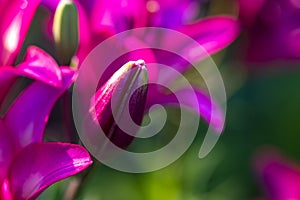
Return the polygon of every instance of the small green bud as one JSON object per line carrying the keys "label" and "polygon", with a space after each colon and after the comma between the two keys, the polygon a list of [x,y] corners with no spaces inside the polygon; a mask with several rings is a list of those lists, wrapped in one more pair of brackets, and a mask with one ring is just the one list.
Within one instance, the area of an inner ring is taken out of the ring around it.
{"label": "small green bud", "polygon": [[61,0],[55,12],[54,18],[53,29],[52,29],[56,47],[61,64],[65,65],[69,65],[73,56],[76,52],[78,47],[79,39],[78,11],[75,3],[70,0]]}

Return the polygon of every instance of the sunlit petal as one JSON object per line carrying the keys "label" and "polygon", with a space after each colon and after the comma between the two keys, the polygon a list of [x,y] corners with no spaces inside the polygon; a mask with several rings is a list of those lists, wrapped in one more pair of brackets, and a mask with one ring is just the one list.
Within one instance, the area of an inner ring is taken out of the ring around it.
{"label": "sunlit petal", "polygon": [[62,71],[63,79],[63,83],[62,87],[58,88],[53,87],[40,82],[35,82],[30,85],[19,95],[13,104],[9,109],[7,113],[4,118],[4,122],[12,135],[15,144],[17,149],[24,147],[29,144],[33,142],[38,142],[42,141],[43,137],[44,129],[48,119],[49,115],[54,104],[57,100],[70,85],[74,79],[74,71],[68,68],[64,68]]}
{"label": "sunlit petal", "polygon": [[14,160],[10,168],[8,176],[11,191],[14,196],[14,199],[34,199],[45,189],[53,183],[82,171],[92,163],[91,159],[87,151],[82,147],[78,145],[63,143],[35,143],[28,146],[19,153]]}
{"label": "sunlit petal", "polygon": [[0,40],[1,38],[0,47],[0,66],[6,65],[10,65],[14,64],[17,54],[18,54],[26,35],[30,25],[31,21],[40,2],[40,0],[14,0],[7,4],[5,9],[1,12],[0,27]]}

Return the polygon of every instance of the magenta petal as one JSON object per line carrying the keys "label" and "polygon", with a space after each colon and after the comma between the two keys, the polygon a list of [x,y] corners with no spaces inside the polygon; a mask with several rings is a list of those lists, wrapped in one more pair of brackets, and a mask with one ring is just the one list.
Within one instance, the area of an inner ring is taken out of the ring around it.
{"label": "magenta petal", "polygon": [[[108,73],[109,77],[116,71],[120,68],[119,67],[130,60],[140,60],[140,59],[144,60],[147,64],[147,68],[149,79],[150,81],[154,81],[157,79],[158,75],[158,67],[156,64],[156,57],[154,53],[150,47],[145,43],[143,41],[136,37],[130,36],[127,37],[122,39],[123,45],[124,50],[125,48],[125,52],[130,52],[121,56],[111,64],[108,68],[110,71],[110,73]],[[117,43],[114,45],[118,45]],[[139,48],[144,47],[141,49]],[[137,50],[134,49],[139,49]]]}
{"label": "magenta petal", "polygon": [[[239,28],[238,21],[232,17],[226,16],[216,16],[200,20],[192,24],[182,26],[178,31],[194,39],[196,42],[192,42],[184,37],[180,37],[176,34],[167,34],[159,41],[162,41],[164,46],[176,52],[176,54],[172,53],[168,51],[158,50],[153,50],[156,56],[158,62],[171,67],[181,73],[187,70],[193,64],[199,62],[210,55],[224,48],[230,44],[237,37],[239,33]],[[168,82],[177,78],[169,73],[164,75],[164,79]],[[157,73],[161,74],[164,73],[163,71]]]}
{"label": "magenta petal", "polygon": [[204,1],[198,0],[165,0],[161,1],[147,1],[147,6],[146,6],[150,16],[149,19],[150,25],[156,27],[161,27],[174,29],[183,24],[186,24],[191,22],[199,16],[200,8],[200,4]]}
{"label": "magenta petal", "polygon": [[[115,33],[115,29],[114,27],[115,25],[113,21],[114,16],[114,12],[118,12],[119,8],[120,7],[115,7],[114,5],[114,0],[110,1],[106,1],[100,0],[98,1],[96,1],[91,14],[91,27],[93,32],[102,33],[107,33],[111,34]],[[114,6],[115,8],[115,10],[114,11]]]}
{"label": "magenta petal", "polygon": [[[182,100],[182,104],[190,108],[196,112],[202,117],[209,123],[211,123],[212,126],[217,133],[221,133],[223,130],[225,121],[225,117],[221,108],[209,97],[203,92],[197,89],[192,90],[190,89],[182,89],[177,91],[173,94],[168,94],[158,93],[154,91],[156,89],[149,87],[149,101],[147,101],[147,108],[151,107],[151,105],[158,104],[172,104],[179,105],[179,102],[176,96]],[[214,106],[214,112],[212,116],[212,111],[211,106]],[[197,99],[189,98],[194,96],[195,95]]]}
{"label": "magenta petal", "polygon": [[9,65],[14,64],[15,59],[21,47],[26,35],[30,25],[31,21],[40,2],[40,0],[12,0],[9,4],[7,3],[5,8],[1,11],[0,28],[0,36],[1,40],[0,45],[0,66]]}
{"label": "magenta petal", "polygon": [[41,0],[41,5],[42,5],[48,8],[51,12],[55,12],[56,9],[60,1],[61,0]]}
{"label": "magenta petal", "polygon": [[14,199],[34,199],[45,189],[53,183],[65,178],[73,175],[87,168],[92,162],[88,152],[81,146],[72,144],[62,143],[56,143],[34,143],[28,146],[20,152],[14,160],[9,171],[8,178],[11,191],[14,196]]}
{"label": "magenta petal", "polygon": [[265,187],[266,191],[268,194],[269,199],[277,200],[300,199],[300,167],[286,159],[281,157],[281,156],[274,152],[265,152],[259,156],[256,162],[257,172],[258,170],[262,182]]}
{"label": "magenta petal", "polygon": [[[3,123],[1,119],[0,120],[0,183],[2,182],[3,178],[5,178],[8,168],[13,157],[13,145],[8,131]],[[0,196],[1,198],[1,194]]]}
{"label": "magenta petal", "polygon": [[133,28],[142,27],[147,25],[147,14],[146,5],[145,1],[141,0],[114,0],[106,1],[100,0],[95,2],[94,8],[91,16],[92,20],[91,22],[93,31],[100,32],[106,32],[115,33],[127,30]]}
{"label": "magenta petal", "polygon": [[54,59],[48,54],[39,48],[34,46],[30,46],[27,50],[26,56],[24,62],[17,66],[18,72],[19,70],[19,75],[25,76],[48,84],[54,86],[58,87],[61,86],[62,78],[61,72],[59,67]]}
{"label": "magenta petal", "polygon": [[77,0],[75,3],[77,7],[78,11],[79,29],[79,44],[77,52],[77,54],[76,54],[79,59],[80,64],[84,59],[85,59],[86,55],[90,52],[93,47],[94,46],[90,44],[91,36],[91,30],[87,15],[85,11],[81,5]]}
{"label": "magenta petal", "polygon": [[5,10],[6,5],[8,1],[9,0],[0,0],[0,11],[2,14],[3,10]]}
{"label": "magenta petal", "polygon": [[62,68],[63,82],[62,87],[58,88],[53,87],[40,82],[35,82],[30,85],[18,96],[16,100],[11,106],[4,118],[4,122],[12,135],[15,144],[17,149],[24,147],[29,144],[33,142],[38,142],[42,141],[45,126],[49,116],[51,110],[54,104],[57,100],[62,94],[70,85],[74,79],[74,71],[68,68]]}
{"label": "magenta petal", "polygon": [[0,67],[0,104],[1,106],[2,102],[6,96],[10,88],[15,81],[18,75],[15,69],[16,68],[8,67]]}
{"label": "magenta petal", "polygon": [[255,21],[258,16],[259,18],[259,13],[263,6],[266,1],[267,0],[238,0],[239,6],[239,17],[243,25],[247,27],[248,28],[252,26]]}
{"label": "magenta petal", "polygon": [[[232,17],[228,16],[215,16],[200,20],[192,24],[186,25],[179,29],[180,32],[186,34],[194,39],[210,54],[214,53],[222,49],[230,44],[238,35],[240,31],[238,20]],[[199,60],[203,57],[195,57],[196,60]]]}
{"label": "magenta petal", "polygon": [[25,61],[16,68],[8,66],[4,66],[0,68],[0,104],[5,97],[10,88],[17,78],[18,76],[22,76],[34,79],[35,80],[40,81],[53,86],[58,87],[62,86],[62,77],[61,72],[59,67],[53,59],[46,53],[37,47],[32,46],[28,48],[26,56]]}

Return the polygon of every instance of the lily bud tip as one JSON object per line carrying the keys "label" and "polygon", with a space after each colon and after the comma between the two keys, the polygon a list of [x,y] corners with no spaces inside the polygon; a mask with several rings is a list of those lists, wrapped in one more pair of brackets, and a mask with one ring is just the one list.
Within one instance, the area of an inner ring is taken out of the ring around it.
{"label": "lily bud tip", "polygon": [[140,60],[135,61],[134,66],[144,68],[146,68],[146,65],[144,60],[140,59]]}

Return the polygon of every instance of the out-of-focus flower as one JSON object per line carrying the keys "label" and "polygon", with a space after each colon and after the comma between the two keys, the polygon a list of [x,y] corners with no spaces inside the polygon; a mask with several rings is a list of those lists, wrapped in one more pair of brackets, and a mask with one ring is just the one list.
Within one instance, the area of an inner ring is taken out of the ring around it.
{"label": "out-of-focus flower", "polygon": [[195,0],[166,0],[162,1],[154,0],[147,0],[149,1],[144,1],[146,5],[146,9],[149,17],[148,22],[150,26],[155,26],[167,28],[177,28],[182,25],[192,23],[197,20],[197,19],[201,13],[200,12],[201,4],[205,2],[204,0],[197,1]]}
{"label": "out-of-focus flower", "polygon": [[[176,0],[177,4],[168,0],[160,1],[152,1],[136,0],[130,1],[126,0],[98,1],[78,1],[74,0],[78,10],[79,16],[79,42],[80,42],[78,51],[79,59],[82,61],[85,57],[95,46],[108,37],[120,32],[134,28],[153,26],[171,28],[187,35],[191,37],[204,47],[207,52],[214,53],[222,49],[231,43],[236,38],[239,33],[239,26],[237,20],[229,16],[217,16],[201,19],[197,19],[191,20],[192,17],[187,17],[188,20],[175,20],[171,22],[177,25],[170,26],[163,22],[167,17],[171,17],[170,12],[175,9],[178,14],[177,17],[184,18],[185,13],[186,14],[189,7],[196,9],[200,5],[196,1],[190,0]],[[47,0],[43,0],[42,3],[48,7],[53,13],[59,4],[58,0],[53,1]],[[153,7],[156,7],[155,13],[159,16],[160,20],[155,20]],[[82,6],[81,2],[83,5],[92,4],[88,6]],[[85,10],[88,7],[93,9]],[[126,41],[123,42],[125,45]]]}
{"label": "out-of-focus flower", "polygon": [[14,0],[10,1],[6,0],[2,0],[0,4],[0,11],[1,15],[0,22],[0,39],[1,37],[0,46],[0,66],[9,65],[14,64],[16,57],[20,50],[30,25],[31,21],[38,6],[41,0]]}
{"label": "out-of-focus flower", "polygon": [[295,59],[300,59],[300,21],[299,23],[300,15],[300,5],[299,1],[295,0],[239,0],[240,14],[240,19],[246,30],[248,35],[247,50],[247,60],[258,62],[265,61]]}
{"label": "out-of-focus flower", "polygon": [[24,62],[19,65],[15,68],[11,67],[1,67],[0,70],[0,105],[2,106],[3,101],[11,88],[11,84],[20,76],[32,78],[33,82],[21,92],[9,107],[0,122],[0,195],[1,199],[35,199],[42,191],[55,182],[79,172],[91,164],[91,159],[87,151],[82,147],[78,145],[55,142],[43,142],[43,136],[48,117],[55,102],[70,85],[74,81],[75,72],[71,69],[67,67],[63,67],[59,68],[53,59],[43,51],[35,47],[30,47],[28,51]]}
{"label": "out-of-focus flower", "polygon": [[300,199],[300,167],[296,164],[285,158],[278,153],[273,151],[268,151],[270,152],[265,152],[257,158],[256,163],[256,169],[259,174],[260,179],[265,190],[267,195],[267,199],[272,200],[292,200]]}

